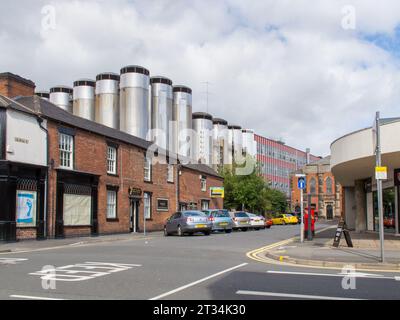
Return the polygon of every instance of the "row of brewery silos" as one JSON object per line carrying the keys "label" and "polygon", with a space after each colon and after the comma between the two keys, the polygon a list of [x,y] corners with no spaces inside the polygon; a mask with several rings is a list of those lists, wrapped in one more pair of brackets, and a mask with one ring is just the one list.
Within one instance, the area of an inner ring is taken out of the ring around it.
{"label": "row of brewery silos", "polygon": [[[202,112],[192,113],[192,90],[185,86],[173,86],[173,82],[169,79],[164,77],[150,77],[150,71],[140,66],[127,66],[121,69],[120,74],[112,73],[102,73],[96,76],[96,80],[82,79],[75,81],[73,88],[65,86],[58,86],[51,88],[49,92],[36,92],[37,95],[57,105],[61,108],[75,115],[127,133],[149,141],[153,141],[160,147],[199,162],[216,166],[223,164],[232,164],[237,156],[244,151],[255,157],[254,133],[250,130],[243,130],[240,126],[230,125],[223,119],[213,118],[210,114]],[[191,134],[192,128],[196,134]]]}

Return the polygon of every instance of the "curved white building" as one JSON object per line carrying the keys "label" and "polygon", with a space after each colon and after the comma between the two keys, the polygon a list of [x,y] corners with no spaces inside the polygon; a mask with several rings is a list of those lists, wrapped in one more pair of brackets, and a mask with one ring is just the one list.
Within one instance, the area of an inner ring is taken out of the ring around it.
{"label": "curved white building", "polygon": [[[343,209],[348,227],[357,231],[372,230],[378,231],[378,221],[376,193],[375,164],[373,129],[370,127],[346,135],[334,141],[331,145],[331,170],[336,179],[343,187],[344,207]],[[382,165],[388,167],[388,179],[383,182],[384,192],[384,215],[386,219],[386,230],[398,233],[399,229],[399,199],[400,169],[400,118],[392,118],[390,119],[381,119],[380,123],[381,139]]]}

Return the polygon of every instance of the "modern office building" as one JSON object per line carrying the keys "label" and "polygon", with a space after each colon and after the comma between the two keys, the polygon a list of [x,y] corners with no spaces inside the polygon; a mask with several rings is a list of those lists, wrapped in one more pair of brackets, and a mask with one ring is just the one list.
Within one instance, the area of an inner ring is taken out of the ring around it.
{"label": "modern office building", "polygon": [[265,180],[269,182],[271,187],[285,193],[289,199],[291,195],[290,174],[303,167],[308,163],[320,160],[320,158],[310,154],[310,151],[302,151],[286,145],[282,142],[266,138],[256,134],[255,138],[257,145],[257,160],[260,165],[260,171]]}

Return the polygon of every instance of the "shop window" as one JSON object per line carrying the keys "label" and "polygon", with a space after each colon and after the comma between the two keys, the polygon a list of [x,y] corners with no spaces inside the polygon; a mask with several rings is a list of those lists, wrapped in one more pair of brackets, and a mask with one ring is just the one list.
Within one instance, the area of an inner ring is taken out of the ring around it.
{"label": "shop window", "polygon": [[107,173],[112,175],[116,175],[117,173],[117,150],[116,148],[111,146],[107,146]]}
{"label": "shop window", "polygon": [[151,194],[146,192],[144,194],[144,216],[146,220],[152,219],[151,218]]}
{"label": "shop window", "polygon": [[92,206],[91,187],[89,186],[79,185],[67,184],[63,187],[65,188],[63,198],[63,218],[65,226],[91,226],[91,210]]}
{"label": "shop window", "polygon": [[73,161],[74,137],[66,134],[60,133],[59,138],[60,163],[60,167],[68,169],[73,169]]}

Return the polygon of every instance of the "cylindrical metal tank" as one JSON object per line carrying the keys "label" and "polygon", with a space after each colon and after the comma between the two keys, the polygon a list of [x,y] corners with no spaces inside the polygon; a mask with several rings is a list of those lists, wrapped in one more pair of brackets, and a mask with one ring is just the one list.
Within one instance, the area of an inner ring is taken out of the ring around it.
{"label": "cylindrical metal tank", "polygon": [[173,89],[174,100],[173,103],[173,116],[172,118],[174,123],[173,130],[171,133],[172,137],[171,140],[173,144],[172,147],[172,151],[176,154],[185,157],[191,158],[193,155],[193,148],[191,131],[192,129],[192,90],[185,86],[174,86]]}
{"label": "cylindrical metal tank", "polygon": [[242,152],[243,140],[242,132],[242,128],[240,126],[234,125],[230,125],[228,126],[229,132],[229,145],[228,152],[229,152],[231,156],[230,160],[232,164],[236,163]]}
{"label": "cylindrical metal tank", "polygon": [[[172,82],[170,79],[163,77],[153,77],[150,79],[151,87],[151,118],[152,140],[161,148],[165,150],[172,150],[173,146],[171,146],[170,141],[170,128],[173,117],[173,93]],[[171,138],[172,140],[172,133]]]}
{"label": "cylindrical metal tank", "polygon": [[47,91],[39,91],[35,92],[35,95],[45,100],[49,100],[50,98],[50,93]]}
{"label": "cylindrical metal tank", "polygon": [[150,72],[145,68],[138,66],[128,66],[121,69],[120,88],[120,130],[137,137],[151,141],[151,136],[148,136],[149,130],[149,90]]}
{"label": "cylindrical metal tank", "polygon": [[211,166],[212,164],[212,139],[213,123],[213,119],[211,115],[207,113],[201,112],[196,112],[198,113],[193,113],[192,118],[193,130],[195,131],[196,137],[193,138],[194,154],[195,155],[194,160],[197,162]]}
{"label": "cylindrical metal tank", "polygon": [[254,130],[248,129],[244,129],[242,130],[243,138],[243,152],[247,155],[251,157],[255,157],[256,156],[255,141]]}
{"label": "cylindrical metal tank", "polygon": [[225,164],[227,164],[228,142],[228,123],[226,120],[218,118],[214,118],[213,121],[213,166],[216,170]]}
{"label": "cylindrical metal tank", "polygon": [[96,122],[115,129],[119,129],[120,125],[119,108],[119,87],[120,75],[113,73],[102,73],[96,76],[95,101],[95,120]]}
{"label": "cylindrical metal tank", "polygon": [[91,121],[95,121],[95,88],[96,84],[95,81],[88,79],[81,79],[74,82],[73,97],[73,114]]}
{"label": "cylindrical metal tank", "polygon": [[50,102],[58,106],[68,112],[72,113],[72,99],[73,89],[69,87],[65,86],[57,86],[50,89]]}

